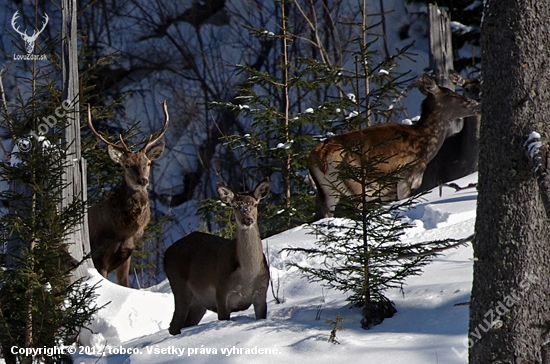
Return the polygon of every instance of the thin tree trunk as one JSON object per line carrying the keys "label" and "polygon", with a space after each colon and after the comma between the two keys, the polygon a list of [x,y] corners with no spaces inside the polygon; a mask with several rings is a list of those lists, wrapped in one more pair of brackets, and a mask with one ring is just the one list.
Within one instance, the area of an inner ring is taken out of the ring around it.
{"label": "thin tree trunk", "polygon": [[[67,101],[72,106],[67,116],[68,125],[64,130],[64,140],[69,160],[67,168],[63,178],[68,183],[63,192],[63,207],[69,206],[76,200],[85,201],[87,197],[86,174],[86,162],[81,156],[80,146],[79,93],[78,66],[77,21],[77,0],[62,0],[62,71],[63,81],[62,99]],[[87,215],[85,214],[83,220],[67,238],[68,249],[72,257],[79,261],[90,252],[90,247],[88,234]],[[73,281],[87,276],[87,268],[92,266],[89,259],[73,272],[72,277]]]}
{"label": "thin tree trunk", "polygon": [[[289,82],[290,77],[289,74],[288,47],[287,10],[288,6],[284,0],[281,4],[282,38],[283,68],[284,101],[283,99],[284,117],[285,143],[290,143],[290,106],[289,93],[290,89]],[[290,153],[285,160],[283,170],[285,194],[285,206],[288,210],[291,206],[291,158]]]}

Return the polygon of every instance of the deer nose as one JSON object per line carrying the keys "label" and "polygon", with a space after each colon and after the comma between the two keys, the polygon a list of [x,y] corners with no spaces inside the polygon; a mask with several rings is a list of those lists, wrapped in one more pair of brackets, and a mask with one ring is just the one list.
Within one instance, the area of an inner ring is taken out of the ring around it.
{"label": "deer nose", "polygon": [[250,226],[252,225],[254,221],[253,219],[249,217],[245,217],[244,219],[243,217],[243,224],[246,226]]}
{"label": "deer nose", "polygon": [[144,177],[138,180],[138,184],[142,186],[147,186],[148,184],[148,179]]}

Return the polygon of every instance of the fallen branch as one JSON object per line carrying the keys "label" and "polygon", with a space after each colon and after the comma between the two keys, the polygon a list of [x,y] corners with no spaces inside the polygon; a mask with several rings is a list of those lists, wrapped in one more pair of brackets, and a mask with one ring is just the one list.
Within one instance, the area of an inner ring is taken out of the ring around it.
{"label": "fallen branch", "polygon": [[467,186],[463,187],[455,183],[443,183],[445,184],[440,184],[439,187],[440,197],[442,194],[442,189],[443,187],[447,187],[455,189],[456,192],[463,190],[477,187],[477,183],[469,183]]}

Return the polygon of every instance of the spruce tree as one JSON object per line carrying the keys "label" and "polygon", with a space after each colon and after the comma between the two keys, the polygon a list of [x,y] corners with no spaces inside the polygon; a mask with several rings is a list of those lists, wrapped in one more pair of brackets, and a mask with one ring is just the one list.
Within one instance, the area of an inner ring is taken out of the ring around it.
{"label": "spruce tree", "polygon": [[66,125],[67,113],[54,82],[49,77],[56,72],[55,65],[39,67],[34,62],[32,67],[22,66],[22,72],[28,72],[32,75],[26,79],[28,88],[2,109],[2,127],[9,131],[14,144],[10,160],[0,162],[0,173],[11,188],[0,192],[0,198],[8,202],[9,208],[0,218],[0,243],[8,249],[2,257],[0,276],[0,343],[7,363],[23,362],[30,363],[34,358],[18,353],[13,355],[10,348],[59,348],[55,353],[41,352],[34,357],[48,363],[70,362],[70,357],[60,347],[75,344],[80,329],[87,324],[98,308],[93,304],[94,288],[84,284],[81,279],[71,283],[71,270],[80,263],[71,258],[67,251],[66,237],[83,217],[85,206],[84,201],[76,200],[65,208],[61,207],[61,191],[67,183],[62,178],[67,159],[61,138],[61,131]]}
{"label": "spruce tree", "polygon": [[[309,257],[308,261],[322,261],[319,266],[291,263],[290,266],[297,267],[311,282],[323,282],[324,286],[348,293],[348,301],[355,307],[361,308],[363,318],[361,322],[362,328],[367,329],[382,322],[386,318],[392,317],[396,311],[394,304],[385,294],[388,289],[396,288],[402,291],[405,279],[409,276],[421,274],[422,269],[439,251],[453,245],[455,241],[451,240],[423,242],[413,244],[402,243],[401,239],[410,225],[405,215],[406,211],[417,202],[417,196],[391,203],[381,201],[378,197],[388,190],[394,189],[401,173],[413,165],[405,165],[390,174],[383,174],[378,167],[387,162],[389,157],[376,156],[369,158],[357,158],[362,162],[357,165],[342,163],[337,167],[338,180],[354,180],[362,186],[361,191],[354,195],[343,195],[335,214],[340,217],[320,220],[311,226],[318,239],[314,248],[293,247],[284,249],[285,252],[304,253]],[[377,155],[371,150],[362,150],[363,140],[359,140],[357,145],[345,146],[342,152],[346,154]],[[342,193],[338,185],[334,185],[334,193]]]}

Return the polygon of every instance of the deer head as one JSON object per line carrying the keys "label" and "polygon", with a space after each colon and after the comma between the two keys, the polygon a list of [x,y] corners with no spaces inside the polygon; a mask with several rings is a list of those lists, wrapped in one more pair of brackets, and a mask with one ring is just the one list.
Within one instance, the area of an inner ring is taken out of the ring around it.
{"label": "deer head", "polygon": [[18,11],[16,11],[12,17],[11,24],[14,30],[21,36],[25,43],[25,47],[28,55],[33,52],[35,44],[37,38],[45,28],[48,23],[49,18],[47,14],[44,15],[44,22],[42,28],[38,31],[35,30],[31,36],[27,35],[27,29],[23,32],[19,31],[19,27],[16,24],[16,20],[18,17]]}
{"label": "deer head", "polygon": [[270,190],[270,182],[268,178],[261,181],[252,193],[240,193],[236,194],[226,186],[220,183],[217,184],[217,190],[221,201],[232,207],[235,213],[237,226],[240,226],[245,229],[257,223],[257,207],[260,200],[267,196]]}
{"label": "deer head", "polygon": [[149,183],[149,177],[151,161],[158,159],[163,153],[165,146],[164,142],[155,145],[162,137],[167,129],[169,121],[169,115],[167,109],[166,101],[162,104],[165,117],[164,126],[156,137],[151,136],[146,144],[138,152],[132,152],[125,143],[121,135],[119,136],[121,144],[120,145],[110,142],[95,130],[92,123],[91,108],[88,106],[88,119],[89,127],[96,136],[108,146],[108,152],[111,159],[122,166],[124,171],[124,180],[130,189],[136,190],[145,189]]}
{"label": "deer head", "polygon": [[449,78],[453,84],[462,88],[464,96],[468,98],[476,101],[480,101],[481,91],[481,82],[480,78],[465,78],[459,73],[453,70],[449,70]]}

